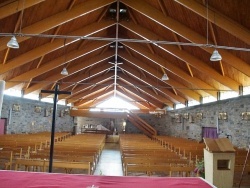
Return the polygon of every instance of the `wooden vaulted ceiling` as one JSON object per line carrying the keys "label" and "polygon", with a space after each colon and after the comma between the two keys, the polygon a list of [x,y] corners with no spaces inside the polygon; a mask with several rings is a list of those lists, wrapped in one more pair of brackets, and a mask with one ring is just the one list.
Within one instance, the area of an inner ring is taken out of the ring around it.
{"label": "wooden vaulted ceiling", "polygon": [[[1,0],[0,5],[0,56],[1,60],[0,69],[0,79],[6,80],[6,89],[13,88],[22,89],[24,94],[39,93],[43,89],[53,89],[58,82],[60,90],[71,91],[72,95],[60,95],[58,99],[63,99],[79,108],[90,108],[111,97],[115,94],[143,110],[152,110],[159,109],[192,100],[199,101],[201,97],[211,96],[216,97],[219,91],[238,91],[240,86],[250,86],[250,58],[249,51],[221,48],[217,49],[223,58],[220,62],[210,62],[210,57],[214,49],[207,44],[248,49],[250,45],[250,21],[249,0],[130,0],[12,0]],[[20,46],[20,49],[11,49],[6,46],[11,34],[15,34]],[[59,74],[65,66],[70,74],[66,76]],[[169,80],[165,81],[160,80],[164,72],[168,75]],[[205,44],[200,46],[181,45],[185,43],[194,44]],[[126,10],[116,14],[117,8]],[[164,41],[169,44],[156,43],[156,41]],[[117,70],[113,64],[117,62]],[[41,96],[48,97],[48,93]],[[31,36],[27,34],[33,34],[38,36]],[[170,45],[169,42],[176,42]],[[78,36],[82,36],[81,40]]]}

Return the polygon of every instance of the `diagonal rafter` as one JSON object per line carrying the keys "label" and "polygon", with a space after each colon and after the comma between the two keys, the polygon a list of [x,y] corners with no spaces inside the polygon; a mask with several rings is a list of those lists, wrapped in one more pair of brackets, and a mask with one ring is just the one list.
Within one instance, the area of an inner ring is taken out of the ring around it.
{"label": "diagonal rafter", "polygon": [[[224,76],[221,75],[208,65],[197,58],[182,50],[179,50],[179,48],[175,46],[171,45],[161,45],[163,46],[158,45],[158,47],[179,59],[189,64],[196,69],[202,72],[202,74],[205,74],[210,77],[214,79],[233,90],[238,91],[238,88],[239,84],[231,78]],[[148,40],[158,40],[156,39],[164,40],[164,39],[144,28],[140,26],[136,25],[132,23],[121,22],[120,24],[124,27],[140,36],[145,39]]]}
{"label": "diagonal rafter", "polygon": [[[71,11],[66,10],[57,14],[47,18],[32,25],[26,27],[22,29],[23,34],[24,33],[32,33],[39,34],[49,30],[58,26],[64,23],[72,20],[96,10],[108,5],[114,2],[114,0],[91,0],[93,1],[89,1],[79,4],[70,10]],[[0,51],[5,49],[7,48],[6,43],[8,42],[9,38],[10,37],[5,37],[0,39]],[[26,40],[30,38],[31,37],[20,37],[17,39],[19,43]],[[42,25],[43,27],[40,26]]]}
{"label": "diagonal rafter", "polygon": [[[163,15],[163,13],[158,10],[147,3],[145,1],[141,0],[133,1],[135,0],[121,0],[121,2],[128,6],[137,11],[166,28],[177,33],[177,34],[190,41],[191,42],[199,44],[205,44],[207,43],[207,39],[196,32],[192,30],[183,24],[175,20],[174,19]],[[223,57],[223,61],[235,68],[243,73],[248,76],[250,76],[250,65],[239,58],[226,51],[227,50],[220,49],[220,53]],[[212,54],[214,49],[213,48],[201,47],[203,50],[211,54]],[[208,44],[212,44],[211,40]]]}
{"label": "diagonal rafter", "polygon": [[[83,69],[84,69],[89,66],[90,66],[94,63],[98,63],[110,58],[111,56],[112,58],[113,54],[114,53],[108,52],[102,55],[98,56],[97,56],[86,61],[85,62],[84,64],[76,64],[76,65],[71,67],[68,69],[69,75],[78,72]],[[61,72],[55,74],[52,76],[48,77],[41,83],[35,84],[31,87],[25,90],[24,89],[24,94],[27,94],[33,92],[42,88],[43,88],[49,84],[48,82],[55,82],[65,77],[59,73]]]}

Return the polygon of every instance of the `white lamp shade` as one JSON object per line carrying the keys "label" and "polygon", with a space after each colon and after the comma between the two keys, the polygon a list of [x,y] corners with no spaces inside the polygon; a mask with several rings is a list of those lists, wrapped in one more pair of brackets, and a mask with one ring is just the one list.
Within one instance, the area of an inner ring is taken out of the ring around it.
{"label": "white lamp shade", "polygon": [[165,81],[165,80],[169,80],[169,78],[165,72],[162,77],[162,80]]}
{"label": "white lamp shade", "polygon": [[218,51],[216,50],[214,50],[214,51],[211,57],[210,56],[210,61],[218,61],[222,60],[222,58]]}
{"label": "white lamp shade", "polygon": [[61,75],[66,75],[64,76],[68,75],[68,72],[66,68],[63,68],[62,72],[61,70]]}
{"label": "white lamp shade", "polygon": [[19,47],[19,45],[15,36],[14,35],[8,43],[7,42],[7,47],[12,48],[18,49]]}

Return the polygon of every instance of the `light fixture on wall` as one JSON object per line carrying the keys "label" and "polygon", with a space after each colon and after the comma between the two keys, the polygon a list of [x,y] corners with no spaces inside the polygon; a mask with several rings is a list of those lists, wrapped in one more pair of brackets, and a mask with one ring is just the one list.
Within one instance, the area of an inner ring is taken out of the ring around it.
{"label": "light fixture on wall", "polygon": [[169,78],[166,73],[164,73],[161,79],[161,80],[165,81],[170,79]]}
{"label": "light fixture on wall", "polygon": [[[68,71],[67,70],[65,66],[61,72],[61,75],[67,76],[68,75]],[[65,58],[64,63],[66,63],[66,47],[65,49],[66,43],[66,37],[64,40],[64,52]]]}
{"label": "light fixture on wall", "polygon": [[15,36],[12,36],[12,37],[8,43],[7,42],[7,47],[15,49],[18,49],[19,47],[19,45]]}
{"label": "light fixture on wall", "polygon": [[222,59],[222,57],[216,49],[215,49],[212,54],[210,58],[210,61],[221,61]]}

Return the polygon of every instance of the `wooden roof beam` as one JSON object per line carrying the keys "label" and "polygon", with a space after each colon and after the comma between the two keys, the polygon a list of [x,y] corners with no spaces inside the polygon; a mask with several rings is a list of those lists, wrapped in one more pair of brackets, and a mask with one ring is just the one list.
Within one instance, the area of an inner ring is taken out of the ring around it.
{"label": "wooden roof beam", "polygon": [[[6,81],[6,89],[8,89],[17,85],[22,81],[28,80],[31,78],[37,77],[38,76],[64,64],[65,63],[69,62],[75,60],[73,59],[79,58],[91,52],[92,51],[96,50],[101,47],[99,42],[95,42],[88,46],[89,47],[88,49],[78,50],[71,51],[71,52],[67,54],[68,60],[67,58],[67,62],[65,62],[65,58],[64,57],[60,57],[48,62],[42,66],[37,69],[33,69],[18,76]],[[110,43],[104,42],[103,41],[103,46],[107,45]],[[108,56],[113,55],[110,51]]]}
{"label": "wooden roof beam", "polygon": [[[150,101],[150,103],[151,103],[155,106],[162,109],[165,105],[163,105],[165,104],[157,100],[145,93],[139,92],[135,89],[132,87],[128,87],[125,89],[135,94],[140,96],[144,99],[148,101]],[[118,80],[118,84],[119,83],[122,81]]]}
{"label": "wooden roof beam", "polygon": [[[61,39],[55,39],[53,43],[48,43],[44,45],[40,46],[21,55],[15,58],[8,61],[5,65],[1,64],[0,65],[0,74],[2,74],[20,66],[25,64],[38,58],[49,53],[58,49],[64,47],[64,41]],[[114,25],[114,21],[105,21],[103,22],[91,24],[85,27],[70,33],[67,34],[69,35],[86,35],[88,36],[113,25]],[[79,39],[69,39],[65,45],[67,45],[73,42],[75,42]]]}
{"label": "wooden roof beam", "polygon": [[[80,71],[80,70],[84,69],[89,66],[90,66],[94,63],[98,63],[103,61],[113,56],[113,54],[108,52],[109,53],[98,56],[95,56],[95,57],[88,60],[86,60],[84,64],[76,64],[76,65],[71,67],[68,69],[69,75],[69,76],[75,73]],[[58,73],[52,76],[48,77],[44,80],[45,82],[40,83],[36,84],[35,84],[31,87],[25,90],[24,93],[27,94],[35,91],[41,89],[39,88],[44,88],[44,87],[49,84],[46,81],[51,82],[55,82],[65,77],[66,76],[61,75],[59,71]]]}
{"label": "wooden roof beam", "polygon": [[[156,100],[153,98],[149,96],[144,93],[140,93],[136,90],[131,87],[127,87],[129,88],[126,88],[126,90],[134,94],[135,95],[142,97],[144,100],[145,101],[150,101],[151,104],[149,106],[152,104],[154,107],[163,108],[164,106],[164,104],[163,103],[158,101],[159,100]],[[118,79],[118,83],[120,82]]]}
{"label": "wooden roof beam", "polygon": [[[158,45],[158,47],[170,54],[190,65],[204,74],[218,81],[219,82],[235,91],[238,91],[239,85],[236,81],[228,77],[224,76],[223,76],[209,66],[204,62],[190,54],[182,50],[179,50],[178,47],[171,45],[161,45],[163,46]],[[164,39],[144,28],[134,24],[126,22],[121,22],[120,24],[124,27],[142,37],[146,40],[150,39],[153,40],[164,40]]]}
{"label": "wooden roof beam", "polygon": [[[130,104],[131,104],[137,107],[141,110],[144,109],[148,109],[148,107],[143,104],[145,103],[142,103],[137,100],[134,99],[136,98],[132,98],[128,97],[130,96],[129,92],[125,89],[124,90],[121,94],[120,90],[117,91],[117,95]],[[119,89],[122,89],[122,87],[118,86]],[[132,95],[135,97],[135,95],[131,94]]]}
{"label": "wooden roof beam", "polygon": [[[97,85],[102,83],[103,82],[107,81],[109,79],[114,75],[112,74],[107,74],[102,76],[97,76],[100,75],[102,73],[100,72],[100,74],[94,72],[94,73],[92,74],[97,75],[96,77],[92,77],[90,78],[86,75],[80,75],[74,78],[70,82],[70,84],[66,83],[64,83],[60,84],[60,90],[69,90],[72,92],[71,95],[62,95],[64,94],[59,95],[59,99],[61,95],[62,96],[65,98],[70,98],[77,94],[78,93],[86,89],[88,89],[92,87],[93,85]],[[49,95],[50,94],[43,94],[42,97],[45,97]],[[107,67],[103,66],[101,67],[104,69]],[[87,80],[89,81],[87,82],[85,82],[83,81]],[[96,83],[91,85],[90,83]],[[97,70],[99,71],[101,70]],[[66,80],[65,82],[67,82]]]}
{"label": "wooden roof beam", "polygon": [[[143,49],[137,44],[128,43],[124,43],[122,44],[130,48],[139,54],[150,60],[154,63],[160,66],[162,66],[174,74],[182,79],[186,82],[187,81],[196,87],[200,88],[205,89],[205,93],[206,92],[214,97],[218,96],[217,95],[217,90],[211,86],[201,80],[197,78],[192,77],[189,75],[184,71],[178,67],[171,63],[160,57],[157,57]],[[171,82],[171,77],[170,79],[165,82],[169,83]]]}
{"label": "wooden roof beam", "polygon": [[[23,34],[24,33],[35,33],[37,34],[42,33],[58,26],[62,24],[63,23],[68,22],[81,16],[85,15],[89,13],[105,6],[114,2],[116,0],[92,0],[77,5],[69,11],[67,10],[61,12],[55,15],[48,17],[45,19],[35,23],[22,29]],[[6,45],[9,40],[9,37],[5,37],[0,39],[0,51],[6,49],[7,47]],[[18,37],[17,39],[19,43],[26,40],[30,38],[31,37]],[[83,36],[82,33],[81,36]]]}
{"label": "wooden roof beam", "polygon": [[[147,87],[140,87],[138,88],[144,92],[142,93],[146,93],[146,94],[151,96],[155,98],[155,99],[160,101],[161,102],[165,103],[169,105],[173,105],[173,103],[168,99],[162,96],[158,93],[156,91],[154,88],[155,87],[150,87],[153,89],[153,93],[152,90]],[[126,77],[122,75],[121,76],[123,82],[125,81],[127,84],[132,85],[132,84],[139,85],[144,85],[141,81]]]}
{"label": "wooden roof beam", "polygon": [[[157,86],[156,85],[158,84],[150,79],[142,78],[141,79],[140,73],[134,68],[129,67],[126,65],[122,65],[122,69],[124,69],[127,73],[128,74],[135,78],[140,80],[149,85]],[[179,102],[184,104],[186,100],[179,96],[174,95],[174,94],[167,89],[163,87],[159,87],[161,88],[157,88],[157,89],[169,97],[173,102],[177,103]],[[125,58],[127,61],[135,66],[139,62],[136,59],[129,56],[126,58]],[[187,94],[191,94],[191,96],[195,96],[196,96],[197,100],[201,96],[196,93],[192,92]],[[150,70],[144,65],[140,64],[140,68],[138,69],[145,69]],[[160,79],[162,78],[158,77],[156,78]],[[152,74],[151,72],[148,74]],[[182,85],[182,87],[186,87],[184,86]],[[163,82],[164,84],[166,83],[164,82]],[[134,62],[135,64],[133,64]],[[193,97],[189,97],[191,98]]]}
{"label": "wooden roof beam", "polygon": [[97,98],[93,96],[96,95],[97,92],[104,91],[108,92],[107,87],[108,89],[110,84],[111,86],[113,83],[113,81],[112,80],[108,80],[106,81],[100,85],[98,85],[92,90],[86,89],[80,92],[75,95],[69,97],[67,100],[69,103],[73,103],[78,100],[81,99],[92,98],[90,99]]}
{"label": "wooden roof beam", "polygon": [[[200,4],[197,1],[193,0],[185,1],[187,0],[176,0],[174,1],[182,5],[190,10],[194,12],[213,23],[219,27],[223,29],[236,37],[250,45],[250,34],[249,30],[238,23],[215,10],[214,10],[211,8],[209,6],[207,11],[207,7]],[[208,10],[208,15],[212,15],[214,16],[209,16],[207,19],[207,12]]]}
{"label": "wooden roof beam", "polygon": [[[188,40],[191,42],[199,44],[205,44],[207,43],[207,39],[198,33],[177,21],[172,18],[164,16],[160,11],[147,3],[145,1],[141,0],[133,1],[135,0],[121,0],[121,2],[130,7],[134,9],[144,15],[161,25],[167,29],[168,29],[175,32],[179,35]],[[243,73],[248,76],[250,76],[250,65],[239,58],[233,55],[227,51],[222,49],[220,49],[220,53],[223,58],[223,61],[235,68]],[[213,48],[201,47],[204,51],[206,51],[211,54],[212,54],[214,50]],[[248,32],[245,38],[247,38],[244,40],[250,40],[249,34]],[[242,30],[238,30],[233,33],[241,33]],[[212,44],[210,40],[209,42],[211,44]],[[236,29],[239,27],[235,27]]]}
{"label": "wooden roof beam", "polygon": [[[15,1],[9,4],[5,5],[1,3],[0,6],[0,10],[1,14],[0,15],[0,19],[7,17],[13,14],[17,13],[17,11],[22,11],[22,10],[30,7],[45,1],[46,0],[21,0],[17,1],[15,0]],[[25,3],[22,2],[25,1]]]}
{"label": "wooden roof beam", "polygon": [[[92,101],[97,98],[101,97],[101,96],[113,91],[113,88],[109,88],[108,90],[104,91],[104,89],[108,86],[103,87],[102,89],[100,89],[90,96],[87,96],[83,94],[85,93],[81,94],[85,97],[80,101],[74,102],[74,106],[81,106]],[[113,84],[112,82],[111,84]],[[70,104],[70,101],[69,102]]]}

